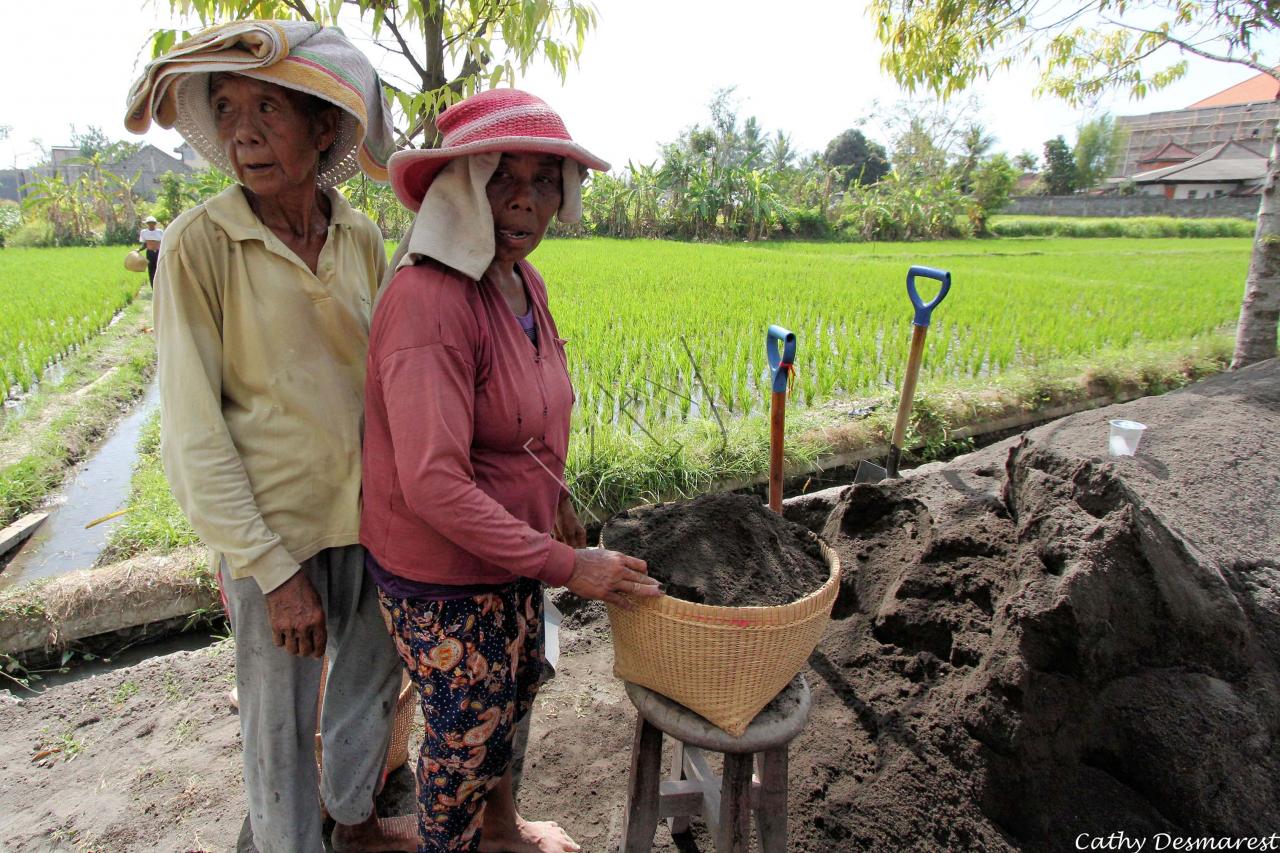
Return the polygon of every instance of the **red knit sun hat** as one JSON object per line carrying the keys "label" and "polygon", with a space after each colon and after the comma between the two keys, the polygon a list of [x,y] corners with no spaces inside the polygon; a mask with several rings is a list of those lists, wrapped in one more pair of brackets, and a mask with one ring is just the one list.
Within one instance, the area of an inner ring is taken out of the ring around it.
{"label": "red knit sun hat", "polygon": [[495,151],[549,153],[571,158],[586,168],[607,171],[610,165],[573,142],[561,118],[542,100],[528,93],[514,89],[495,89],[479,93],[450,107],[440,114],[436,124],[443,137],[441,148],[401,150],[392,155],[388,165],[392,187],[402,204],[412,211],[417,211],[428,188],[436,176],[450,160],[461,156]]}

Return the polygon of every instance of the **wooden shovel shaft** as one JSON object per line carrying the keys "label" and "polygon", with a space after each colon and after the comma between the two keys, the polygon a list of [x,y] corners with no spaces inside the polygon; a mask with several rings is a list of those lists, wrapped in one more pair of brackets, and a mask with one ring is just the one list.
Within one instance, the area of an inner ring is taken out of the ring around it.
{"label": "wooden shovel shaft", "polygon": [[913,326],[913,335],[907,364],[902,386],[901,397],[892,437],[887,469],[887,477],[897,477],[898,464],[911,412],[928,326]]}
{"label": "wooden shovel shaft", "polygon": [[771,405],[770,456],[769,485],[769,508],[777,514],[782,514],[783,470],[783,440],[785,425],[785,410],[787,393],[783,392],[773,392]]}

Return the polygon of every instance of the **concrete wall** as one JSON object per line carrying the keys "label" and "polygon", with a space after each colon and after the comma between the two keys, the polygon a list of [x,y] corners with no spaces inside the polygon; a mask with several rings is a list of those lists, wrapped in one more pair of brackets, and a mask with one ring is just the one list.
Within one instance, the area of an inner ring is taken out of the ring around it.
{"label": "concrete wall", "polygon": [[1168,199],[1161,196],[1134,195],[1130,196],[1026,196],[1014,198],[1001,214],[1043,215],[1093,217],[1170,216],[1189,218],[1206,218],[1229,217],[1255,219],[1260,201],[1257,197],[1229,197],[1186,199]]}
{"label": "concrete wall", "polygon": [[1236,190],[1238,185],[1231,183],[1202,183],[1198,184],[1176,184],[1173,199],[1199,199],[1214,198],[1224,196]]}

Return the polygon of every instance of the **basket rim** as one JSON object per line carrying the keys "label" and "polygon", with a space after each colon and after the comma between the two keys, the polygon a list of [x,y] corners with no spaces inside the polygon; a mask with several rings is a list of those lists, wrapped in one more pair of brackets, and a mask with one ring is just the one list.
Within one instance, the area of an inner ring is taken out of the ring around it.
{"label": "basket rim", "polygon": [[[828,578],[820,587],[801,598],[781,605],[724,606],[695,603],[665,595],[656,598],[639,600],[634,603],[638,615],[645,613],[694,624],[711,629],[732,630],[782,628],[830,611],[822,606],[823,601],[835,594],[841,575],[841,566],[838,554],[818,537],[817,541],[831,568]],[[607,604],[609,612],[615,611],[615,605]],[[789,621],[781,621],[786,617],[791,617]]]}

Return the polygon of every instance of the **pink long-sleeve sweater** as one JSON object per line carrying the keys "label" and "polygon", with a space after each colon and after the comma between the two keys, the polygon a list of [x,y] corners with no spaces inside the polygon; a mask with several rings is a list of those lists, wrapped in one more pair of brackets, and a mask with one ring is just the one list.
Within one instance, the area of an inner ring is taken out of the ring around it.
{"label": "pink long-sleeve sweater", "polygon": [[561,493],[573,395],[563,346],[548,308],[544,282],[530,263],[519,262],[537,325],[538,348],[533,346],[496,287],[483,279],[479,283],[443,265],[429,261],[401,269],[382,292],[373,317],[367,366],[363,463],[363,501],[360,540],[385,570],[418,582],[459,585],[504,583],[525,575],[559,587],[572,573],[575,551],[550,537]]}

